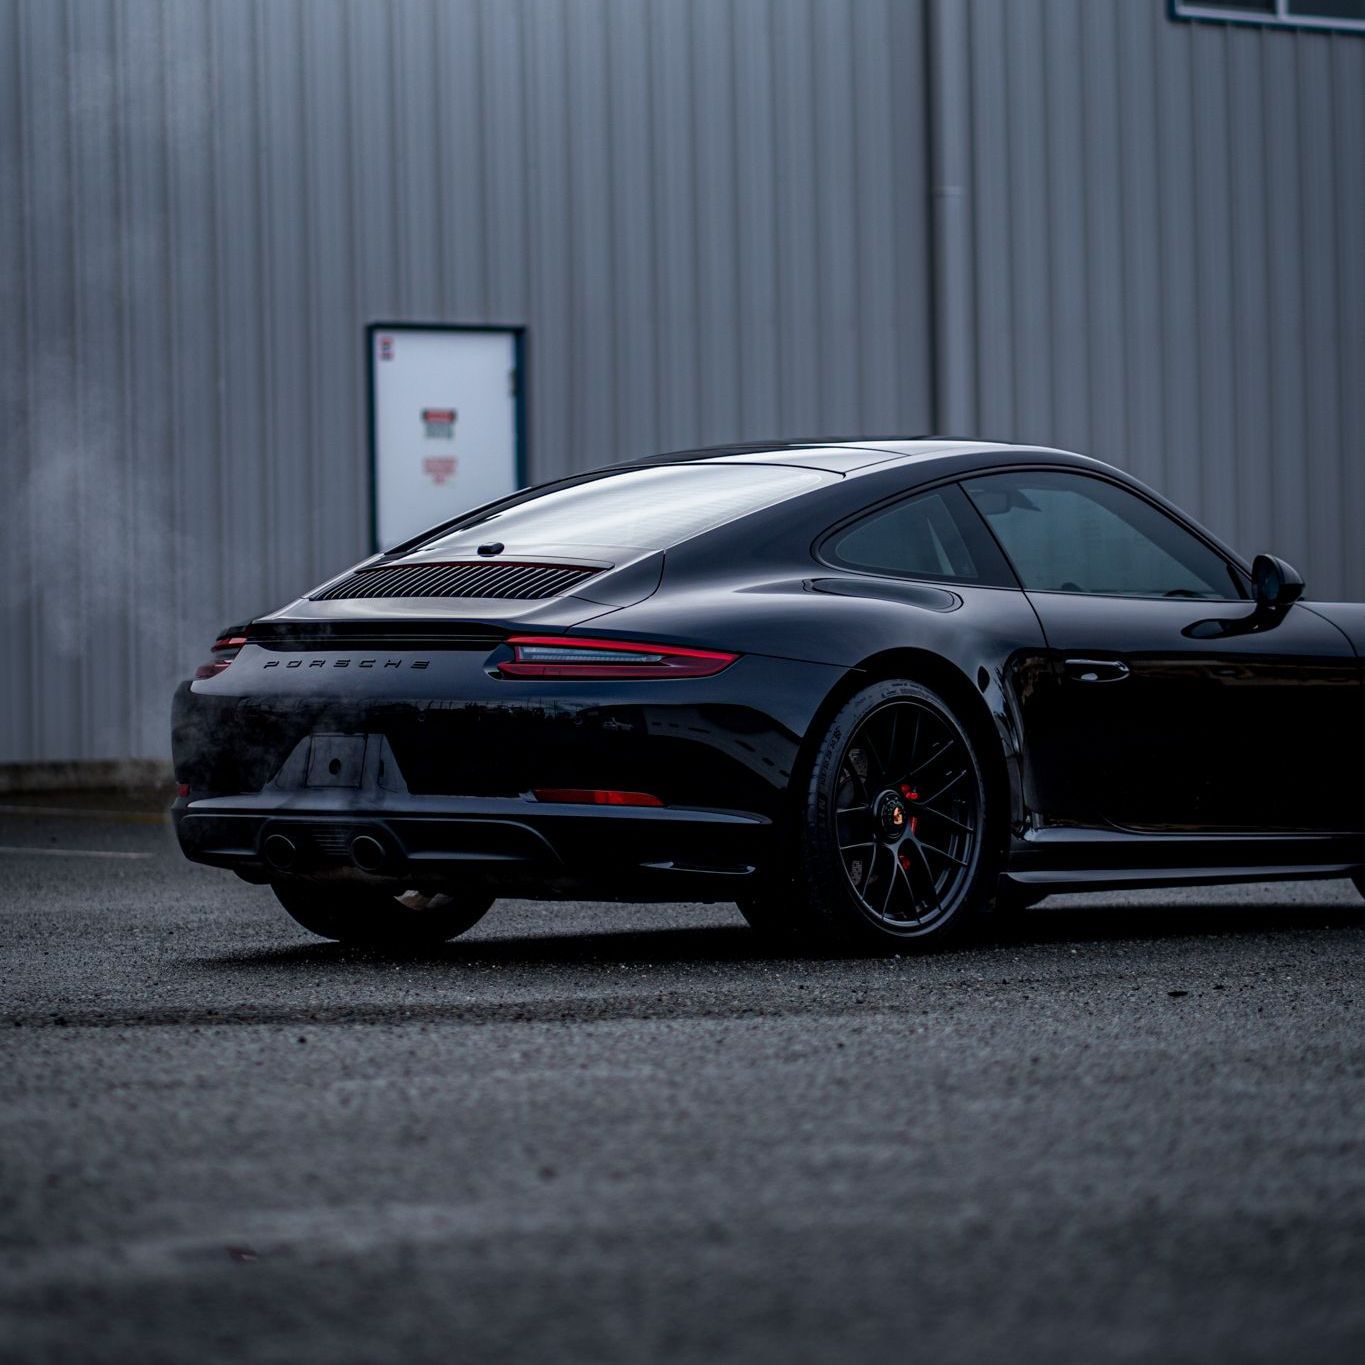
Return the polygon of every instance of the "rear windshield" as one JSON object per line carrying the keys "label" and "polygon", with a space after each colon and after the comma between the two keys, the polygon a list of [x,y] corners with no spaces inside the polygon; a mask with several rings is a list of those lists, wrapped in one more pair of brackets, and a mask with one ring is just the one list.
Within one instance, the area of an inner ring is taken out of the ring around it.
{"label": "rear windshield", "polygon": [[757,510],[839,479],[837,473],[778,466],[712,464],[670,465],[630,469],[581,484],[544,493],[488,515],[423,545],[422,549],[451,549],[494,538],[511,547],[566,546],[636,548],[649,551],[666,549],[700,533]]}

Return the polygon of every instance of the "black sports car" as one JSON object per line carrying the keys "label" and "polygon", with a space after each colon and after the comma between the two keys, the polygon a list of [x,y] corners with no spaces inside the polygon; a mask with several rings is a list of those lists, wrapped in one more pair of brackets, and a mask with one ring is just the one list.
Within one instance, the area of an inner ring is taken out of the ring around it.
{"label": "black sports car", "polygon": [[175,824],[186,855],[269,885],[300,924],[324,937],[384,944],[444,941],[474,924],[498,896],[735,901],[754,927],[889,947],[944,938],[999,902],[1026,903],[1052,891],[1363,874],[1365,822],[1358,784],[1365,608],[1300,602],[1302,579],[1280,559],[1244,560],[1129,475],[1075,453],[938,439],[777,444],[675,453],[522,491],[367,560],[277,612],[226,634],[174,700]]}

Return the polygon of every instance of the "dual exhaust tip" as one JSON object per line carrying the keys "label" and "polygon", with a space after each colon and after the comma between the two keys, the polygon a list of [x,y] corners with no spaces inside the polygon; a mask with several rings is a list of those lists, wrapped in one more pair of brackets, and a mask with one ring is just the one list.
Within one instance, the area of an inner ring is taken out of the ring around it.
{"label": "dual exhaust tip", "polygon": [[[390,869],[395,861],[385,844],[373,835],[362,833],[354,836],[349,843],[350,860],[357,869],[372,874],[380,874]],[[301,852],[294,839],[282,833],[276,832],[267,836],[262,845],[262,857],[274,871],[287,872],[299,870],[302,860]]]}

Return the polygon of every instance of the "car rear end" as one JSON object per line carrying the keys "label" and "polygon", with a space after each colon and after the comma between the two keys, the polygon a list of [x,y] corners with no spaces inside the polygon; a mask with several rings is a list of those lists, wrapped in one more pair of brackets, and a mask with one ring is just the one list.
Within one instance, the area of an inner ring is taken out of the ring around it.
{"label": "car rear end", "polygon": [[768,858],[808,714],[828,679],[810,679],[810,701],[793,702],[789,661],[744,653],[742,641],[699,638],[661,641],[610,628],[613,614],[659,589],[665,553],[650,545],[501,543],[491,555],[480,528],[367,562],[284,610],[222,637],[209,661],[175,695],[176,830],[186,855],[260,881],[290,878],[369,880],[411,887],[477,880],[505,894],[725,899]]}

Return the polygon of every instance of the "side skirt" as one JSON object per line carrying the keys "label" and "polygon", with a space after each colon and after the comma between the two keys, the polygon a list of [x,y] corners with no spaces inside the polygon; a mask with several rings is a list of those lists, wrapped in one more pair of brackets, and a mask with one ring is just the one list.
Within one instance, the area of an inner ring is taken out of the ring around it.
{"label": "side skirt", "polygon": [[1007,880],[1033,890],[1099,890],[1281,880],[1341,878],[1365,868],[1365,836],[1347,833],[1309,834],[1233,834],[1223,835],[1144,833],[1114,830],[1049,827],[1012,838],[1006,869]]}

